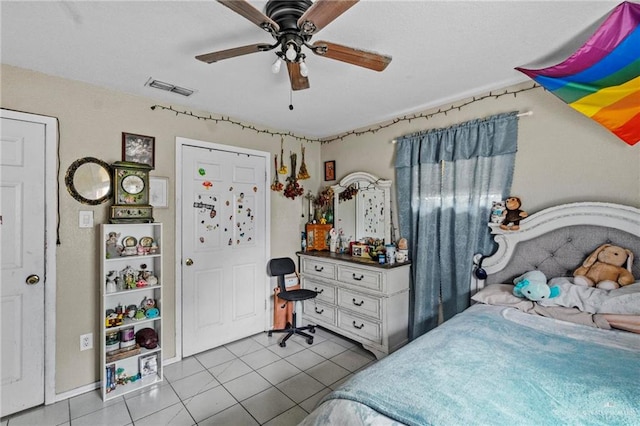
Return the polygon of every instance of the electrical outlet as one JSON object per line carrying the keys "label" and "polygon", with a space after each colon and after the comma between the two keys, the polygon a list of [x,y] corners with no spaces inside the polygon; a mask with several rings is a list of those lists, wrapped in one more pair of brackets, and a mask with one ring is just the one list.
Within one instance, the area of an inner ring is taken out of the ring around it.
{"label": "electrical outlet", "polygon": [[89,334],[85,334],[80,336],[80,349],[81,351],[88,350],[93,348],[93,335],[94,334],[90,333]]}

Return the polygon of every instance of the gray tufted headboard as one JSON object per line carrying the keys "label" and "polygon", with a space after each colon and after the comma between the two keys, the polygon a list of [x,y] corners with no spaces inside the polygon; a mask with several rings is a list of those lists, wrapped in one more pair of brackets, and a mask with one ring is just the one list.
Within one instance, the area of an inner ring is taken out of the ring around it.
{"label": "gray tufted headboard", "polygon": [[483,259],[482,266],[489,276],[484,281],[474,277],[471,286],[472,295],[486,284],[512,283],[513,279],[525,272],[537,269],[542,271],[549,278],[563,276],[572,276],[574,270],[601,244],[608,243],[630,249],[635,254],[632,270],[634,277],[640,281],[640,210],[632,207],[607,203],[571,203],[543,210],[528,217],[520,223],[520,229],[516,231],[505,231],[495,224],[489,224],[499,249],[491,256]]}

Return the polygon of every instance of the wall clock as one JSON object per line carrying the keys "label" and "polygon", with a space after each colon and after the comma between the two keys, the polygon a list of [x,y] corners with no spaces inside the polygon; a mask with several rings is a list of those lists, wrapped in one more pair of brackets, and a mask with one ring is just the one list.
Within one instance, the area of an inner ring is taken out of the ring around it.
{"label": "wall clock", "polygon": [[153,222],[153,216],[152,207],[149,203],[149,172],[151,168],[148,164],[121,161],[112,164],[114,188],[114,203],[111,207],[110,218],[110,223],[128,223]]}

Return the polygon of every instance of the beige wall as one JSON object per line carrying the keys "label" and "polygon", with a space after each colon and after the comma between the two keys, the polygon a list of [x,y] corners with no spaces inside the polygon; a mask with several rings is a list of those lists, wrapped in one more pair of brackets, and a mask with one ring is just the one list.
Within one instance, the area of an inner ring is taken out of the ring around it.
{"label": "beige wall", "polygon": [[[93,210],[96,223],[107,223],[108,204],[97,206],[81,205],[68,195],[63,182],[64,173],[72,161],[90,155],[111,163],[121,159],[121,132],[132,132],[156,137],[156,168],[150,175],[170,177],[170,199],[174,197],[175,137],[180,136],[280,154],[279,138],[259,134],[228,124],[199,120],[157,110],[149,110],[154,101],[4,65],[1,69],[1,107],[57,117],[60,123],[60,245],[57,250],[57,349],[56,392],[62,393],[100,380],[97,350],[79,352],[79,335],[92,331],[99,337],[100,314],[96,277],[98,269],[96,254],[96,230],[78,229],[78,210]],[[534,112],[533,116],[520,118],[519,143],[512,193],[522,197],[524,209],[531,212],[560,203],[584,200],[608,201],[640,206],[640,145],[630,147],[590,120],[575,112],[539,87],[520,94],[482,100],[445,115],[441,114],[426,120],[402,121],[383,130],[326,144],[306,143],[306,160],[312,179],[302,184],[314,193],[323,182],[321,161],[335,160],[338,180],[352,171],[367,171],[384,178],[394,179],[394,146],[392,140],[407,133],[456,124],[467,120],[513,110]],[[299,247],[299,232],[302,228],[302,203],[300,199],[292,201],[279,194],[271,193],[271,256],[292,256]],[[174,357],[175,335],[174,286],[170,283],[165,291],[165,358]],[[171,241],[174,234],[175,206],[154,211],[155,220],[165,223],[165,241]],[[175,247],[168,248],[164,266],[167,276],[173,276]],[[285,139],[285,156],[291,150],[300,153],[300,141]],[[516,87],[531,87],[530,82]]]}
{"label": "beige wall", "polygon": [[[108,203],[98,206],[81,205],[69,195],[64,185],[64,174],[71,163],[78,158],[92,156],[110,163],[121,160],[121,132],[127,132],[153,136],[156,140],[156,167],[150,175],[170,177],[169,199],[175,196],[175,137],[179,136],[280,154],[280,138],[245,130],[233,125],[200,120],[150,108],[154,101],[9,66],[2,65],[0,107],[59,118],[60,131],[60,244],[57,249],[57,310],[56,393],[66,392],[99,380],[99,329],[101,314],[99,310],[99,289],[96,229],[78,229],[78,211],[93,210],[96,224],[108,222]],[[271,257],[294,256],[300,245],[300,232],[303,226],[301,199],[291,200],[271,190]],[[163,306],[165,359],[175,356],[175,288],[173,282],[165,283]],[[305,143],[305,158],[312,179],[300,182],[305,188],[316,192],[320,181],[320,143]],[[173,243],[175,234],[175,205],[167,209],[154,209],[155,221],[164,223],[165,242]],[[164,277],[175,277],[174,259],[175,246],[164,251]],[[94,332],[94,350],[79,352],[79,335]],[[297,152],[300,166],[300,142],[286,137],[284,149],[286,163],[289,167],[289,151]],[[272,161],[269,170],[273,170]]]}
{"label": "beige wall", "polygon": [[[336,160],[337,179],[341,179],[346,174],[360,169],[388,179],[394,179],[394,145],[390,142],[395,138],[418,131],[449,126],[469,120],[509,111],[533,111],[533,115],[519,118],[518,148],[511,194],[520,196],[523,201],[523,209],[531,213],[561,203],[581,201],[600,201],[620,203],[640,207],[640,143],[630,147],[598,124],[575,111],[543,89],[539,87],[516,94],[484,99],[444,114],[438,114],[428,119],[422,118],[410,121],[401,121],[385,129],[359,136],[347,136],[341,141],[324,144],[321,151],[322,161]],[[495,94],[534,87],[531,81],[493,92]],[[427,114],[450,108],[452,103],[422,112]],[[473,99],[466,99],[452,104],[461,105]]]}

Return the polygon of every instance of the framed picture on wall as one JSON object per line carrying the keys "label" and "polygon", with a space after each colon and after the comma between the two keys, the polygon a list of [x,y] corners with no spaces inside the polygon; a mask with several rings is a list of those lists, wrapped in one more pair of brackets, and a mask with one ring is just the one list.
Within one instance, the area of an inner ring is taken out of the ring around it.
{"label": "framed picture on wall", "polygon": [[128,133],[122,132],[122,160],[125,161],[147,164],[153,168],[154,168],[155,158],[155,139],[154,137]]}
{"label": "framed picture on wall", "polygon": [[335,160],[331,161],[328,161],[324,162],[324,180],[327,181],[331,181],[335,180]]}
{"label": "framed picture on wall", "polygon": [[149,200],[151,205],[155,208],[169,208],[168,195],[168,189],[169,179],[166,177],[150,177],[150,185]]}

